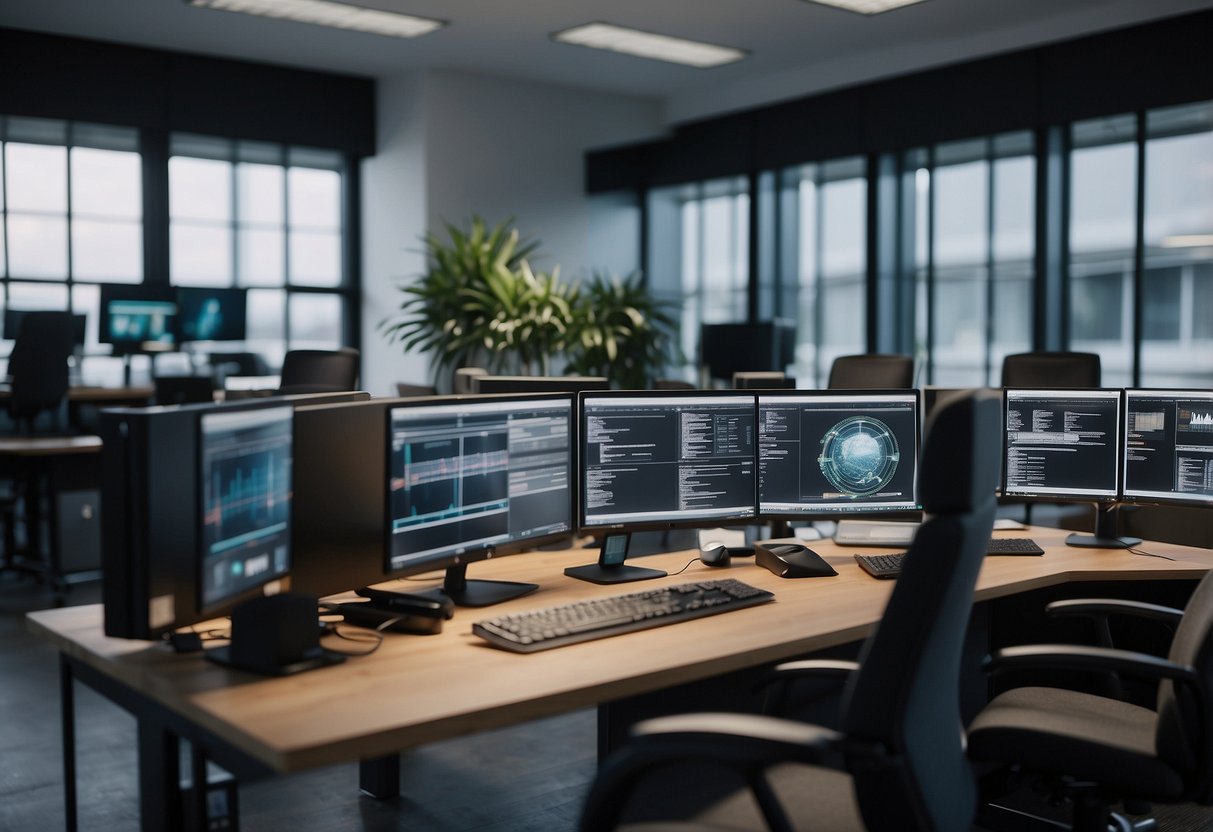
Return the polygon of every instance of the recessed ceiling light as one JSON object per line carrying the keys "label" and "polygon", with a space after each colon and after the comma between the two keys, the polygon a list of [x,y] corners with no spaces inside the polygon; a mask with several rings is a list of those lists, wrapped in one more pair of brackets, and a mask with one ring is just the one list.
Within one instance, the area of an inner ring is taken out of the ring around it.
{"label": "recessed ceiling light", "polygon": [[403,14],[366,8],[332,0],[186,0],[190,5],[227,11],[238,12],[313,24],[403,38],[420,36],[445,26],[447,22]]}
{"label": "recessed ceiling light", "polygon": [[812,0],[810,1],[843,9],[866,15],[872,15],[920,2],[924,0]]}
{"label": "recessed ceiling light", "polygon": [[708,68],[739,61],[748,55],[744,50],[699,42],[632,29],[607,23],[593,22],[552,34],[553,39],[560,42],[618,52],[631,55],[703,68]]}

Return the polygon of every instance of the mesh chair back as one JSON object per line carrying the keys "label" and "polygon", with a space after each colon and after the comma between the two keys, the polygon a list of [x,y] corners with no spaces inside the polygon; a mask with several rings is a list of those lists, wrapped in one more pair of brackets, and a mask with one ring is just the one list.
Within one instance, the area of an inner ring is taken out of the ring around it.
{"label": "mesh chair back", "polygon": [[1196,695],[1195,691],[1167,680],[1160,683],[1157,701],[1158,720],[1156,746],[1160,756],[1183,775],[1193,799],[1206,804],[1213,802],[1213,704],[1208,700],[1213,688],[1213,571],[1206,574],[1189,600],[1172,642],[1168,657],[1172,662],[1196,668],[1201,677],[1204,696]]}
{"label": "mesh chair back", "polygon": [[26,312],[10,356],[8,365],[11,382],[10,413],[17,419],[33,418],[43,411],[58,408],[66,395],[68,387],[68,359],[73,350],[73,322],[71,314],[66,312]]}
{"label": "mesh chair back", "polygon": [[292,350],[285,354],[281,371],[279,393],[328,392],[352,391],[357,389],[359,370],[359,351],[351,347],[333,351],[319,350]]}
{"label": "mesh chair back", "polygon": [[848,758],[859,805],[868,829],[968,830],[977,800],[972,773],[963,748],[959,685],[961,656],[976,581],[993,525],[1000,431],[999,397],[991,391],[974,391],[943,403],[929,422],[923,448],[918,491],[927,516],[917,532],[880,623],[862,650],[860,670],[851,677],[844,699],[843,731],[855,742],[856,753]]}

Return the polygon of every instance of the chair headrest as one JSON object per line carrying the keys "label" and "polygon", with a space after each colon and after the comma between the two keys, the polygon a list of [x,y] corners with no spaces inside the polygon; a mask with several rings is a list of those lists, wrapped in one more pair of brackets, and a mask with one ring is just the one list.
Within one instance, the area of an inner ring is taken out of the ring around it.
{"label": "chair headrest", "polygon": [[[970,390],[957,392],[938,404],[927,424],[919,469],[919,496],[925,512],[935,513],[970,510],[993,498],[1000,470],[999,459],[1001,455],[1001,408],[998,392],[991,390]],[[967,460],[972,460],[972,465],[962,464]]]}

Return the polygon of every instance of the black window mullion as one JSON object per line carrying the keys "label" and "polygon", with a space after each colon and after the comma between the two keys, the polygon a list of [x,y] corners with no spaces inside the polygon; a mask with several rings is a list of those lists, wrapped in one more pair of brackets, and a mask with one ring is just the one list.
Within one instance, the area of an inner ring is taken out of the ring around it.
{"label": "black window mullion", "polygon": [[350,230],[360,228],[361,183],[357,172],[358,168],[356,160],[347,154],[343,159],[344,168],[341,173],[343,200],[341,240],[344,255],[343,259],[344,273],[340,285],[349,293],[342,296],[343,306],[343,323],[342,344],[362,348],[362,323],[361,304],[357,299],[361,293],[361,252]]}
{"label": "black window mullion", "polygon": [[825,315],[824,306],[825,295],[824,265],[824,198],[823,165],[817,164],[813,168],[815,209],[814,214],[814,305],[813,320],[815,348],[814,353],[814,376],[819,387],[826,376],[823,372],[824,326]]}
{"label": "black window mullion", "polygon": [[926,376],[928,384],[934,383],[934,353],[936,308],[935,299],[935,242],[934,229],[935,225],[936,157],[936,149],[933,145],[928,147],[926,164],[929,176],[927,193],[926,220],[927,225],[926,242],[927,247],[926,268],[926,301],[927,307],[926,336],[927,371]]}
{"label": "black window mullion", "polygon": [[139,131],[139,146],[141,158],[142,190],[143,262],[143,283],[170,283],[170,227],[169,204],[169,141],[166,131],[143,128]]}
{"label": "black window mullion", "polygon": [[67,312],[72,312],[72,291],[74,267],[73,258],[73,227],[74,221],[72,199],[73,170],[72,161],[75,127],[73,122],[68,122],[67,127],[65,154],[66,178],[66,207],[65,212],[67,269],[64,283],[67,290]]}
{"label": "black window mullion", "polygon": [[1145,278],[1145,238],[1146,134],[1146,119],[1144,110],[1136,112],[1136,182],[1134,267],[1132,296],[1133,300],[1131,382],[1135,387],[1141,385],[1142,372],[1141,363],[1144,330]]}
{"label": "black window mullion", "polygon": [[752,170],[747,177],[747,185],[749,189],[747,243],[747,320],[751,323],[756,323],[759,318],[759,292],[758,283],[761,271],[759,254],[760,238],[760,219],[759,215],[761,190],[759,184],[759,174]]}

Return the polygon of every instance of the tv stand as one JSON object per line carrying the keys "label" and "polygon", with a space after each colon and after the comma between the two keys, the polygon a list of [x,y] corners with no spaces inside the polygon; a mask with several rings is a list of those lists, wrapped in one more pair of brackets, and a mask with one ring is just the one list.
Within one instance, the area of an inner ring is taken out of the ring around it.
{"label": "tv stand", "polygon": [[450,599],[456,606],[467,607],[482,607],[489,606],[523,596],[538,589],[539,585],[531,583],[488,580],[468,580],[466,576],[467,564],[459,564],[447,568],[442,588],[413,593],[425,597],[434,597],[441,596]]}
{"label": "tv stand", "polygon": [[1096,503],[1096,522],[1093,534],[1072,533],[1066,539],[1066,545],[1076,547],[1091,548],[1128,549],[1141,544],[1142,540],[1138,538],[1118,535],[1118,514],[1119,504],[1114,502],[1102,503]]}

